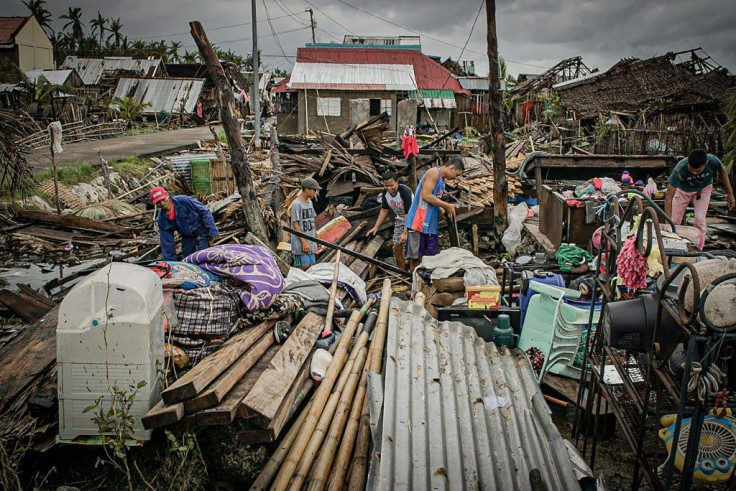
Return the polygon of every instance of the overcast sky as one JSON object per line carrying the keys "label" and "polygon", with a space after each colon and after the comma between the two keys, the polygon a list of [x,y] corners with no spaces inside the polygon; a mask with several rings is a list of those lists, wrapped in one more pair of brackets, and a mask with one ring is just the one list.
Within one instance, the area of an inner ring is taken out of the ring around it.
{"label": "overcast sky", "polygon": [[[717,62],[734,72],[736,68],[736,0],[496,0],[499,52],[506,59],[510,73],[538,73],[565,58],[580,55],[587,66],[606,69],[623,57],[645,58],[664,53],[700,47]],[[297,48],[311,41],[307,8],[313,7],[317,42],[341,41],[344,35],[420,35],[425,54],[474,60],[480,74],[487,74],[486,37],[486,16],[484,6],[473,28],[481,0],[426,0],[420,1],[374,0],[257,0],[258,36],[264,64],[289,71]],[[192,51],[196,49],[189,33],[188,21],[200,20],[211,41],[222,48],[245,54],[252,51],[251,2],[247,0],[79,0],[70,3],[63,0],[47,0],[47,6],[56,19],[71,6],[81,7],[87,23],[100,10],[104,17],[119,17],[130,40],[138,38],[175,40],[183,43],[185,49]],[[27,10],[20,0],[0,0],[3,15],[25,15]],[[53,28],[60,30],[64,22],[57,20]]]}

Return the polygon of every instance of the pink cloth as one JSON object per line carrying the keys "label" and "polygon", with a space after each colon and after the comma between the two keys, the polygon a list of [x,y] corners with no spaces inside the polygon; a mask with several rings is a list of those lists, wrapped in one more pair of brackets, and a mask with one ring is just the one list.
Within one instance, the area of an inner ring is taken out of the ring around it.
{"label": "pink cloth", "polygon": [[[699,233],[698,248],[702,249],[705,241],[706,227],[706,215],[713,187],[711,184],[700,191],[687,192],[677,188],[672,201],[672,219],[676,225],[680,225],[685,214],[687,207],[692,200],[694,208],[694,224]],[[700,199],[696,198],[700,193]]]}

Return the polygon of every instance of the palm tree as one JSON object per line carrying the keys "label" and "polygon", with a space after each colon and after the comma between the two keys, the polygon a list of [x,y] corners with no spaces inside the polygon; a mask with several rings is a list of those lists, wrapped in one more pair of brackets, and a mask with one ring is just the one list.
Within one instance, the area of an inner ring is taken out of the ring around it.
{"label": "palm tree", "polygon": [[106,26],[109,19],[102,16],[99,10],[98,11],[97,17],[91,20],[91,29],[93,36],[96,31],[99,35],[99,47],[101,51],[103,47],[103,41],[104,33],[108,30]]}
{"label": "palm tree", "polygon": [[23,4],[27,7],[45,31],[50,37],[55,33],[51,26],[52,14],[45,6],[46,2],[45,0],[29,0],[27,1],[23,0]]}
{"label": "palm tree", "polygon": [[168,50],[169,61],[173,63],[179,63],[180,61],[179,50],[183,44],[180,42],[172,41]]}
{"label": "palm tree", "polygon": [[200,53],[196,52],[185,51],[184,55],[182,57],[182,61],[185,63],[196,63],[199,58],[199,54]]}
{"label": "palm tree", "polygon": [[82,13],[81,7],[69,7],[67,14],[61,15],[59,19],[69,20],[63,27],[64,31],[71,26],[70,46],[72,52],[75,52],[78,42],[83,36],[84,32],[82,20],[81,21]]}
{"label": "palm tree", "polygon": [[133,42],[131,46],[132,52],[135,57],[144,57],[147,50],[147,45],[145,41],[138,39]]}
{"label": "palm tree", "polygon": [[108,30],[110,33],[108,40],[113,39],[116,51],[120,51],[121,43],[124,38],[122,34],[122,28],[123,26],[120,21],[120,17],[116,19],[112,19],[110,26]]}

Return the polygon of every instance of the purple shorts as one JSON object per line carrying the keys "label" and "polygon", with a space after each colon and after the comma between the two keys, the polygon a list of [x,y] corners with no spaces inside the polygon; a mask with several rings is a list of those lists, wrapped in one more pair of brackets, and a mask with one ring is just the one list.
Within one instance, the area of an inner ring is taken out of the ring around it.
{"label": "purple shorts", "polygon": [[425,256],[432,256],[439,253],[438,235],[434,234],[426,234],[412,230],[409,230],[407,240],[405,247],[405,255],[407,259],[420,259]]}

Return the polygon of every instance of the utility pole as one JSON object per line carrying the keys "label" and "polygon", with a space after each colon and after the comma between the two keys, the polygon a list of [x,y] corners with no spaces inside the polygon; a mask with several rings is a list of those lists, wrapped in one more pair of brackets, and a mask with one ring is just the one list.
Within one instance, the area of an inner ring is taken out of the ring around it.
{"label": "utility pole", "polygon": [[492,154],[494,179],[493,193],[494,201],[494,230],[499,239],[507,227],[507,217],[508,183],[505,176],[506,169],[504,135],[501,114],[501,98],[498,56],[498,46],[496,30],[495,0],[486,0],[488,57],[489,61],[489,103],[490,133],[485,139],[484,151]]}
{"label": "utility pole", "polygon": [[260,120],[260,102],[259,79],[259,64],[257,28],[257,23],[256,0],[251,0],[252,6],[252,26],[253,48],[252,60],[253,70],[253,89],[251,103],[254,113],[254,123],[255,135],[254,142],[255,148],[260,148],[261,129]]}
{"label": "utility pole", "polygon": [[316,43],[315,36],[315,25],[313,17],[313,10],[312,8],[308,8],[304,11],[309,12],[310,16],[310,22],[312,38],[312,43],[314,44]]}

